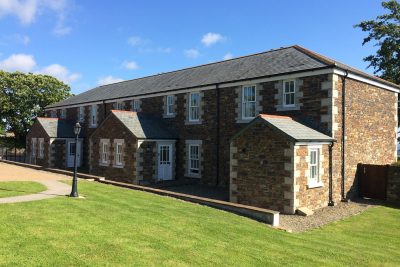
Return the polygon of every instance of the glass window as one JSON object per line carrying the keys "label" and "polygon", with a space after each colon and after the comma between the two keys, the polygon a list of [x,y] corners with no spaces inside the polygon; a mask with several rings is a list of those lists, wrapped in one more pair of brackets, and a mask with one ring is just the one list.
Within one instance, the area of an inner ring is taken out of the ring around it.
{"label": "glass window", "polygon": [[84,122],[84,107],[82,106],[80,106],[79,109],[78,119],[80,122]]}
{"label": "glass window", "polygon": [[117,102],[117,110],[124,110],[124,103],[122,102]]}
{"label": "glass window", "polygon": [[189,121],[199,121],[200,117],[200,93],[196,92],[197,93],[190,93],[189,96]]}
{"label": "glass window", "polygon": [[137,112],[141,111],[140,110],[140,100],[136,99],[134,100],[133,100],[131,104],[132,106],[132,111]]}
{"label": "glass window", "polygon": [[103,163],[107,163],[108,161],[108,143],[102,143],[102,156],[101,154],[102,161]]}
{"label": "glass window", "polygon": [[284,93],[283,102],[283,106],[287,107],[291,107],[295,106],[295,81],[293,80],[287,80],[289,81],[284,81],[284,88],[283,95]]}
{"label": "glass window", "polygon": [[115,160],[116,165],[122,165],[122,143],[117,143],[116,145],[115,152],[115,156],[116,162]]}
{"label": "glass window", "polygon": [[60,115],[60,119],[61,118],[65,119],[66,117],[66,109],[61,109]]}
{"label": "glass window", "polygon": [[36,152],[37,148],[36,143],[36,139],[32,139],[32,153],[31,151],[32,156],[36,156]]}
{"label": "glass window", "polygon": [[174,100],[174,96],[172,95],[168,95],[166,98],[166,114],[169,115],[173,115]]}
{"label": "glass window", "polygon": [[314,149],[310,149],[309,156],[310,156],[309,171],[309,178],[310,176],[309,184],[316,184],[320,183],[319,170],[320,160],[319,153],[319,149],[317,148],[312,148]]}
{"label": "glass window", "polygon": [[252,86],[244,86],[242,89],[242,118],[245,119],[254,118],[256,115],[256,86],[254,85]]}
{"label": "glass window", "polygon": [[97,124],[97,107],[96,105],[92,105],[91,110],[91,124],[92,126],[96,126]]}
{"label": "glass window", "polygon": [[200,146],[191,144],[190,146],[189,144],[189,174],[196,174],[196,175],[200,173]]}
{"label": "glass window", "polygon": [[44,157],[44,140],[40,139],[39,142],[39,157],[42,158]]}

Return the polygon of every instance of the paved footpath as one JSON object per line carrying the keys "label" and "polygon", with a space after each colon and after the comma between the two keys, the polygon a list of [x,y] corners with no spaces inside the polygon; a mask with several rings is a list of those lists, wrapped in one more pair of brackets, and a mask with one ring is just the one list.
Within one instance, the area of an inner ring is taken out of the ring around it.
{"label": "paved footpath", "polygon": [[52,173],[14,165],[0,162],[0,181],[34,181],[42,184],[46,186],[48,190],[34,194],[12,197],[0,198],[0,204],[7,203],[13,203],[22,202],[33,201],[52,198],[59,196],[65,196],[69,194],[71,189],[71,186],[59,181],[60,180],[70,180],[72,177],[64,175]]}

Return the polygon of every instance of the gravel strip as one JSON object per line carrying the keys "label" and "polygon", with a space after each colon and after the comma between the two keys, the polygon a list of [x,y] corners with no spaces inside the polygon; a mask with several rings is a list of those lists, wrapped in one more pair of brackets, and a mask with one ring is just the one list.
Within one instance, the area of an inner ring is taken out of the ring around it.
{"label": "gravel strip", "polygon": [[280,227],[290,232],[302,232],[316,228],[320,227],[328,223],[336,221],[352,216],[356,215],[373,206],[380,203],[376,201],[363,200],[359,200],[356,202],[341,202],[337,205],[332,207],[326,207],[316,210],[313,215],[307,217],[296,215],[290,215],[280,214]]}

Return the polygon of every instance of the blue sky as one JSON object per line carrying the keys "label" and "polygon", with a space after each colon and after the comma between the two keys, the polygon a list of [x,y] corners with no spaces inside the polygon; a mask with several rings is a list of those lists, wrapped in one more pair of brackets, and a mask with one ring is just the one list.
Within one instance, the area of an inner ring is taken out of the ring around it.
{"label": "blue sky", "polygon": [[371,73],[372,69],[366,69],[367,64],[361,59],[376,50],[372,45],[362,46],[362,39],[367,35],[358,29],[354,29],[353,25],[365,19],[372,19],[384,12],[378,0],[350,0],[323,1],[319,0],[289,1],[239,1],[233,0],[211,1],[207,0],[197,1],[127,1],[61,0],[0,0],[0,69],[11,71],[18,70],[28,72],[52,74],[70,85],[73,93],[77,94],[101,84],[145,76],[258,52],[289,45],[297,44]]}

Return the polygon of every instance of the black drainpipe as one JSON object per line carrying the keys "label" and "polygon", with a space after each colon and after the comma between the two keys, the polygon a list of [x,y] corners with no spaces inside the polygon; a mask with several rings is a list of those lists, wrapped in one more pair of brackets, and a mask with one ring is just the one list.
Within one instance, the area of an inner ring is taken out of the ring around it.
{"label": "black drainpipe", "polygon": [[346,139],[346,117],[345,119],[346,111],[346,79],[348,75],[348,71],[346,70],[345,69],[345,73],[342,77],[342,135],[341,144],[342,148],[341,153],[341,162],[342,160],[341,173],[342,178],[341,187],[341,197],[342,201],[346,201],[345,188],[345,174],[346,176],[345,169],[345,160],[346,142],[345,137]]}
{"label": "black drainpipe", "polygon": [[333,166],[332,152],[334,144],[334,142],[333,140],[329,146],[329,197],[328,206],[334,206],[335,204],[333,200],[333,183],[332,178],[333,168],[332,164]]}
{"label": "black drainpipe", "polygon": [[219,166],[220,154],[219,156],[220,147],[219,149],[220,143],[220,91],[219,84],[216,84],[217,103],[216,113],[217,119],[216,123],[217,125],[217,130],[216,149],[216,172],[217,170],[216,177],[216,186],[220,185],[219,184],[219,171],[220,173]]}
{"label": "black drainpipe", "polygon": [[105,100],[101,101],[103,102],[103,121],[105,119],[107,114],[106,109],[106,105]]}

